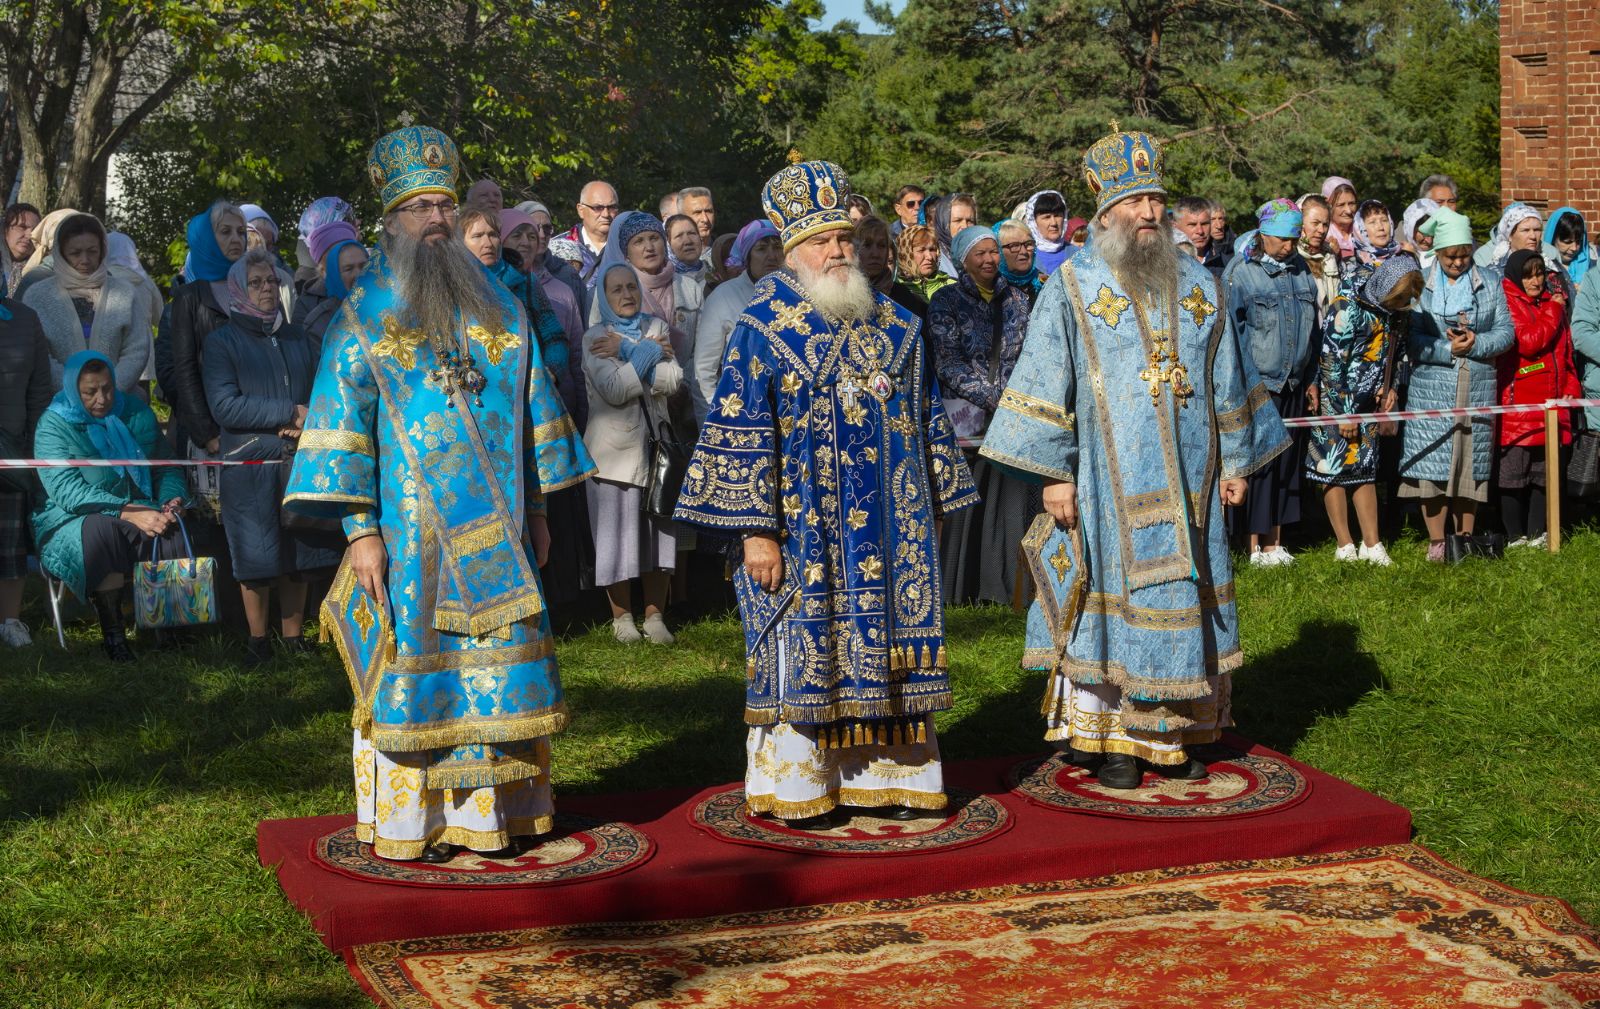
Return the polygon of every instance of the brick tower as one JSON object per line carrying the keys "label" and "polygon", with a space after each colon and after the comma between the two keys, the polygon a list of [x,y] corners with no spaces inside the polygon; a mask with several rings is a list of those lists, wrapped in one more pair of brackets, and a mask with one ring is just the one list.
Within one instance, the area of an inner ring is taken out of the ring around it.
{"label": "brick tower", "polygon": [[1600,225],[1600,3],[1595,0],[1500,0],[1501,133],[1502,201],[1522,200],[1547,213],[1563,205],[1573,205],[1583,214],[1592,235]]}

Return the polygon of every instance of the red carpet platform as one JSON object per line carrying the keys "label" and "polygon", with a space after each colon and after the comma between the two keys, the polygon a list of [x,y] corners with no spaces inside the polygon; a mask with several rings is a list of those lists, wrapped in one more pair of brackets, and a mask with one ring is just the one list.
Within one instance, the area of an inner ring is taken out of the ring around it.
{"label": "red carpet platform", "polygon": [[1046,808],[1010,790],[1007,776],[1020,762],[1014,757],[946,764],[946,786],[1002,808],[1007,828],[984,840],[900,857],[842,857],[720,840],[690,820],[695,807],[728,787],[664,790],[615,796],[556,796],[561,813],[631,825],[654,845],[653,852],[627,871],[596,875],[561,885],[431,887],[364,880],[325,868],[311,858],[317,841],[353,822],[349,815],[260,822],[257,831],[261,864],[276,867],[287,898],[307,915],[330,949],[402,939],[598,922],[632,922],[697,917],[858,900],[917,897],[946,890],[1095,877],[1212,862],[1279,858],[1409,842],[1410,814],[1401,807],[1262,747],[1234,740],[1248,755],[1285,763],[1299,772],[1310,786],[1302,801],[1266,813],[1237,817],[1143,820]]}

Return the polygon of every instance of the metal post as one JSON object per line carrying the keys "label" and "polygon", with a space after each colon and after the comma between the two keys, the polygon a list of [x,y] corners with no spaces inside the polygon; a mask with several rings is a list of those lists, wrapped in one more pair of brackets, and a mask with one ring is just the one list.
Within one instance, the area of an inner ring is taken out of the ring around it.
{"label": "metal post", "polygon": [[1564,476],[1560,467],[1560,432],[1557,408],[1546,408],[1545,413],[1545,450],[1546,514],[1548,551],[1553,554],[1561,550],[1560,502]]}

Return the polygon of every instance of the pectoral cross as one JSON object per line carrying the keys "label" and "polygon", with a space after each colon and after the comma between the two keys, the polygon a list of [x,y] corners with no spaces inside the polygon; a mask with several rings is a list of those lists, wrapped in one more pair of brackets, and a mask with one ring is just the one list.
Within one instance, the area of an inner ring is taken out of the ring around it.
{"label": "pectoral cross", "polygon": [[847,371],[842,374],[838,384],[839,395],[847,409],[852,409],[856,406],[859,395],[867,390],[859,384],[855,375]]}
{"label": "pectoral cross", "polygon": [[1157,332],[1154,337],[1154,345],[1150,353],[1148,366],[1138,374],[1139,379],[1147,383],[1153,406],[1159,405],[1162,384],[1170,385],[1174,398],[1184,407],[1194,391],[1187,378],[1187,368],[1179,361],[1166,332]]}

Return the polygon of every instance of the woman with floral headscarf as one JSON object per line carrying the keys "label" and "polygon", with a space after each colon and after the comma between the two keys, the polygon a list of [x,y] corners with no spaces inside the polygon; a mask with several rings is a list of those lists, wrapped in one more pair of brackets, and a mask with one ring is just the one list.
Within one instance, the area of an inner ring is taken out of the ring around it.
{"label": "woman with floral headscarf", "polygon": [[1353,242],[1357,258],[1362,262],[1373,264],[1380,263],[1401,250],[1395,235],[1393,218],[1386,206],[1379,200],[1366,200],[1358,207],[1354,222]]}
{"label": "woman with floral headscarf", "polygon": [[310,237],[317,228],[336,221],[346,222],[353,227],[359,227],[354,210],[346,201],[336,196],[324,196],[313,200],[301,214],[297,224],[297,266],[294,276],[294,285],[297,293],[321,276],[320,263],[309,247]]}
{"label": "woman with floral headscarf", "polygon": [[[263,247],[250,250],[230,267],[227,281],[229,321],[207,337],[203,371],[207,402],[220,428],[221,451],[233,460],[281,462],[291,456],[302,431],[318,363],[318,349],[302,328],[285,321],[279,289],[284,280],[269,249]],[[283,525],[281,508],[290,469],[285,464],[226,468],[220,476],[221,512],[234,576],[240,586],[249,634],[245,660],[252,665],[269,660],[272,654],[268,623],[271,594],[277,593],[283,647],[292,655],[313,650],[301,634],[309,578],[340,563],[344,537],[331,532]]]}

